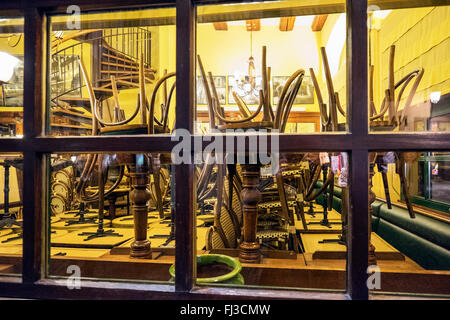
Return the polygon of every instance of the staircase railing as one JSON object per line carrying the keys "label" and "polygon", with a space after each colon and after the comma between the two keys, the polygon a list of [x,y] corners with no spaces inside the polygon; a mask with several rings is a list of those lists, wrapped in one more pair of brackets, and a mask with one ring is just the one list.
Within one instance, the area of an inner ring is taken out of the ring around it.
{"label": "staircase railing", "polygon": [[81,95],[80,89],[81,83],[79,62],[79,58],[83,59],[85,50],[83,49],[84,43],[80,42],[61,49],[51,55],[50,67],[51,65],[50,74],[50,94],[51,98],[58,97],[64,95],[65,93],[72,96],[76,95],[79,96]]}
{"label": "staircase railing", "polygon": [[129,28],[118,28],[104,29],[103,34],[103,38],[110,47],[119,51],[133,60],[138,61],[142,52],[144,56],[144,64],[149,67],[151,63],[151,32],[149,31],[149,27],[131,27]]}
{"label": "staircase railing", "polygon": [[[81,41],[59,50],[57,46],[53,47],[58,51],[51,53],[50,69],[50,97],[53,99],[66,95],[75,96],[81,96],[81,89],[82,87],[80,74],[79,59],[85,60],[87,53],[92,64],[92,78],[94,85],[101,81],[102,55],[105,48],[111,48],[129,59],[137,62],[142,53],[144,56],[144,64],[147,68],[151,66],[151,33],[148,27],[132,27],[128,28],[119,28],[99,30],[93,30],[92,36],[87,36],[85,30]],[[92,48],[84,48],[86,42],[90,44]],[[94,34],[102,32],[100,37]]]}

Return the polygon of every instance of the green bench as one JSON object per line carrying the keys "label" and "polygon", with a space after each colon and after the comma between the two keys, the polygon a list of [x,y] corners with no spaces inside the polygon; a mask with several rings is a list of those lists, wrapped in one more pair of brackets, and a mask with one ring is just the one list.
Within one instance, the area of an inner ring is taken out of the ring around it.
{"label": "green bench", "polygon": [[[407,209],[398,206],[392,205],[392,209],[388,209],[387,204],[383,201],[376,200],[371,206],[373,211],[371,220],[372,226],[372,231],[378,235],[399,251],[401,252],[425,269],[430,270],[450,270],[450,224],[431,218],[416,211],[416,219],[410,219]],[[334,187],[333,209],[340,213],[342,208],[341,201],[341,189],[338,187]],[[323,195],[321,195],[315,200],[319,204],[323,204]],[[316,188],[320,188],[323,182],[318,182]]]}

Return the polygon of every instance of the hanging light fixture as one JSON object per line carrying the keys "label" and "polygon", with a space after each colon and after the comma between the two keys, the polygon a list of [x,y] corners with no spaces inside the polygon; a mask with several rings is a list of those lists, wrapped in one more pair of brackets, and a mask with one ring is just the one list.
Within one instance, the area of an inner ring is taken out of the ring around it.
{"label": "hanging light fixture", "polygon": [[253,56],[252,55],[252,36],[253,30],[251,30],[250,33],[250,56],[248,60],[248,73],[249,81],[245,88],[244,88],[246,92],[251,92],[255,87],[255,80],[256,74],[255,61]]}

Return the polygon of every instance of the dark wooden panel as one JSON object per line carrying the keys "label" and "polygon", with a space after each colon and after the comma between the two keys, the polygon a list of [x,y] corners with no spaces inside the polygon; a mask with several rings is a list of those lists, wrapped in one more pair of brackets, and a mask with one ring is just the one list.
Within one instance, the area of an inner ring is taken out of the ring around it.
{"label": "dark wooden panel", "polygon": [[135,8],[139,8],[149,6],[161,6],[169,4],[175,4],[175,0],[101,0],[101,9],[98,2],[94,2],[90,0],[77,0],[76,2],[69,0],[23,0],[19,1],[5,1],[2,5],[2,9],[23,9],[35,7],[40,8],[44,8],[51,11],[61,13],[65,13],[68,6],[75,4],[81,7],[82,10],[96,10],[105,9],[126,8],[130,9]]}
{"label": "dark wooden panel", "polygon": [[351,207],[348,220],[347,275],[347,291],[353,299],[368,299],[368,289],[366,285],[368,260],[368,183],[368,157],[367,146],[357,144],[368,134],[367,81],[367,34],[366,30],[367,12],[367,0],[347,0],[347,86],[349,131],[352,132],[353,146],[351,155],[350,188]]}
{"label": "dark wooden panel", "polygon": [[350,186],[350,201],[351,207],[348,219],[347,252],[347,290],[353,299],[368,299],[368,289],[366,285],[367,278],[369,233],[368,228],[369,216],[368,195],[368,155],[367,151],[357,151],[353,150],[351,154]]}
{"label": "dark wooden panel", "polygon": [[[32,151],[23,151],[24,159],[24,165],[23,176],[27,178],[23,188],[23,199],[24,204],[23,213],[23,279],[24,283],[32,283],[41,277],[42,255],[42,241],[43,237],[42,226],[42,204],[44,200],[42,184],[42,155]],[[43,50],[44,36],[45,38],[44,27],[43,13],[34,8],[25,10],[25,64],[24,83],[24,139],[27,144],[34,137],[42,134],[43,96],[43,72],[45,57]]]}
{"label": "dark wooden panel", "polygon": [[81,299],[95,299],[146,300],[153,299],[157,300],[170,299],[181,299],[204,300],[212,299],[255,300],[273,298],[287,300],[298,300],[302,299],[311,300],[345,300],[349,298],[343,293],[317,292],[305,292],[289,290],[262,290],[227,288],[198,288],[190,292],[174,292],[173,286],[156,284],[116,283],[113,289],[105,285],[105,282],[95,281],[83,281],[82,286],[80,290],[72,290],[68,289],[64,281],[49,279],[40,282],[34,285],[23,285],[13,282],[4,283],[0,288],[0,294],[4,297],[19,297],[45,299]]}
{"label": "dark wooden panel", "polygon": [[[175,265],[176,265],[175,288],[177,292],[189,292],[194,286],[196,251],[195,253],[194,234],[194,189],[193,164],[181,164],[175,166],[175,216],[176,246],[175,250],[176,254]],[[177,70],[176,123],[176,129],[187,129],[189,132],[193,132],[194,109],[193,105],[195,92],[194,88],[195,68],[195,11],[193,3],[189,0],[177,0],[177,41],[176,46],[177,50],[176,65]]]}

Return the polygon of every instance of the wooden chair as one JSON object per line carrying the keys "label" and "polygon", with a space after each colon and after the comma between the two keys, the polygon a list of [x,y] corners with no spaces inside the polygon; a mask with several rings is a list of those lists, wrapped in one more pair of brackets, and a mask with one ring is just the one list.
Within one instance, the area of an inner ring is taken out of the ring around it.
{"label": "wooden chair", "polygon": [[[273,111],[271,104],[269,81],[271,71],[270,67],[266,67],[266,46],[262,47],[262,90],[259,91],[260,102],[256,111],[252,113],[241,97],[240,97],[233,91],[233,96],[240,110],[241,119],[229,119],[225,116],[225,112],[219,101],[212,74],[208,71],[208,79],[201,58],[198,56],[199,67],[205,88],[207,100],[210,125],[211,129],[217,129],[223,131],[230,129],[252,129],[256,130],[265,129],[270,130],[277,129],[281,132],[284,132],[291,109],[302,82],[305,73],[303,69],[299,69],[291,75],[283,88],[275,114]],[[289,215],[286,199],[284,193],[284,185],[280,174],[277,175],[277,184],[280,196],[280,205],[283,209],[283,214],[287,219]],[[218,196],[215,213],[218,217],[218,223],[224,215],[221,208],[226,208],[227,204],[222,204]],[[233,166],[229,166],[229,174],[228,181],[234,181],[234,171]],[[233,200],[232,194],[228,201],[228,211]],[[256,117],[261,114],[262,109],[262,119],[256,122]],[[213,233],[208,233],[209,240],[213,237]],[[249,228],[252,229],[256,229],[256,225]],[[257,221],[252,219],[255,225]],[[207,243],[213,243],[213,241],[207,241]],[[255,237],[251,234],[250,239]],[[214,226],[219,230],[218,225]],[[215,241],[220,245],[219,241]]]}
{"label": "wooden chair", "polygon": [[[106,122],[99,114],[99,103],[95,96],[88,74],[81,60],[80,65],[83,77],[86,84],[92,109],[93,118],[92,135],[125,135],[170,133],[168,125],[169,110],[175,88],[175,82],[167,96],[167,81],[176,73],[165,73],[155,84],[149,103],[146,97],[146,80],[144,74],[144,59],[142,54],[139,61],[139,93],[136,107],[130,117],[126,119],[120,109],[117,88],[114,77],[111,78],[111,85],[115,104],[113,122]],[[163,196],[160,185],[161,162],[170,163],[170,159],[158,153],[149,154],[118,154],[117,159],[123,166],[127,166],[131,179],[131,185],[133,190],[130,194],[135,227],[135,240],[131,246],[131,257],[142,258],[151,258],[151,251],[150,242],[147,238],[147,217],[148,211],[147,202],[151,197],[147,189],[149,182],[149,173],[153,174],[153,190],[155,194],[157,209],[162,219],[164,217],[163,204]],[[161,118],[156,120],[155,111],[156,96],[162,87],[164,98],[161,109]],[[134,124],[129,123],[140,113],[140,124]]]}
{"label": "wooden chair", "polygon": [[[369,79],[369,96],[370,118],[370,126],[371,130],[380,131],[390,131],[398,127],[400,131],[404,129],[407,121],[407,114],[413,99],[424,73],[424,69],[422,68],[414,70],[409,73],[400,80],[395,83],[394,69],[395,45],[390,46],[388,80],[388,87],[385,91],[385,94],[381,104],[380,110],[378,113],[374,104],[373,89],[374,67],[373,65],[370,66]],[[399,108],[401,99],[408,85],[414,78],[414,81],[407,97],[401,114],[399,114]],[[388,120],[383,120],[383,119],[387,111],[388,113]],[[400,88],[396,97],[395,90]]]}
{"label": "wooden chair", "polygon": [[[219,163],[216,182],[216,188],[217,192],[216,203],[214,207],[214,224],[208,231],[206,235],[206,249],[210,250],[222,248],[237,248],[240,241],[243,215],[242,210],[240,193],[241,189],[239,174],[232,175],[228,174],[226,178],[226,165]],[[229,168],[229,170],[233,170],[233,168]]]}
{"label": "wooden chair", "polygon": [[321,91],[313,68],[309,69],[311,77],[315,90],[318,101],[321,118],[322,130],[323,132],[332,131],[345,131],[345,124],[338,124],[337,109],[345,118],[346,113],[341,106],[338,93],[334,91],[334,88],[325,47],[320,48],[322,58],[329,100],[327,112],[327,105],[323,101]]}
{"label": "wooden chair", "polygon": [[[424,73],[424,69],[422,68],[412,71],[395,83],[394,61],[395,57],[395,46],[391,44],[389,55],[388,86],[386,90],[378,114],[374,103],[373,90],[374,66],[371,65],[369,71],[369,87],[370,131],[394,131],[397,127],[400,131],[404,130],[407,123],[407,115],[413,99]],[[371,217],[372,211],[370,204],[375,201],[375,195],[371,189],[375,164],[382,176],[386,199],[388,207],[391,208],[391,203],[389,193],[389,187],[387,181],[386,172],[383,166],[385,153],[379,153],[371,152],[369,155],[369,211],[369,217]],[[405,163],[418,157],[419,153],[406,153],[394,152],[397,173],[399,174],[402,191],[411,220],[415,218],[415,214],[409,197],[407,181],[404,170]],[[370,232],[369,234],[369,264],[376,265],[375,248],[370,242]],[[399,114],[399,108],[402,97],[406,89],[414,78],[414,81],[405,102],[402,112]],[[388,119],[384,120],[386,112],[388,112]],[[400,88],[396,96],[395,90]]]}
{"label": "wooden chair", "polygon": [[[223,131],[229,129],[279,129],[282,133],[286,126],[291,109],[302,82],[305,73],[303,69],[298,70],[292,74],[284,86],[276,109],[276,113],[274,114],[271,104],[269,80],[270,79],[271,69],[266,66],[266,46],[262,47],[262,90],[259,91],[260,102],[256,111],[251,113],[242,98],[233,91],[233,96],[239,108],[242,118],[238,119],[227,119],[223,108],[220,104],[219,100],[211,72],[208,72],[208,79],[200,57],[198,54],[198,62],[206,93],[210,123],[211,128]],[[254,120],[260,113],[262,109],[262,118],[259,122]]]}

